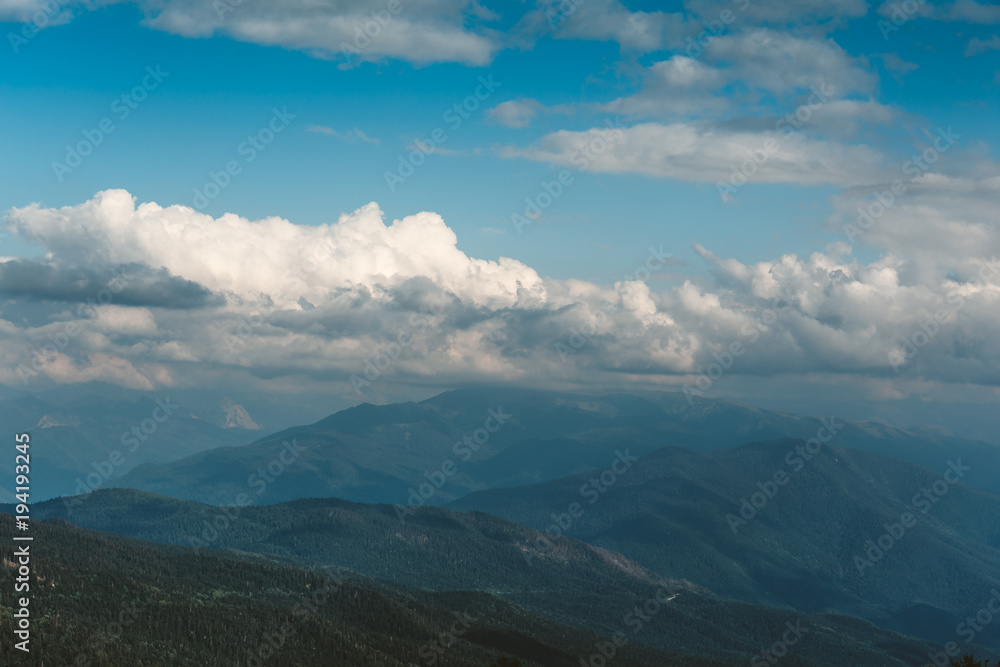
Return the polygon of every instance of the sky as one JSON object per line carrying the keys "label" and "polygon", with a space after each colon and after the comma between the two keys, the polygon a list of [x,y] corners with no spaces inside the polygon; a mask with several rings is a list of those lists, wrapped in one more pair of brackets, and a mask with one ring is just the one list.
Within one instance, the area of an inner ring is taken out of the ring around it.
{"label": "sky", "polygon": [[939,415],[953,427],[968,420],[970,404],[989,419],[1000,401],[1000,263],[997,94],[1000,89],[1000,6],[976,2],[690,0],[686,2],[390,0],[56,1],[0,0],[0,151],[0,384],[22,391],[101,381],[150,392],[173,387],[331,395],[345,402],[402,400],[469,383],[501,383],[589,391],[665,389],[811,411],[834,405],[852,415],[912,421]]}

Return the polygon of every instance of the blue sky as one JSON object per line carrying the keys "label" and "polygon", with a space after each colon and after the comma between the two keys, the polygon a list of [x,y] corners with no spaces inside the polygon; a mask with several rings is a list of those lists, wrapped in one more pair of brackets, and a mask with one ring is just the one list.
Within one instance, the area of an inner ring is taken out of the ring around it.
{"label": "blue sky", "polygon": [[[208,205],[176,214],[216,233],[214,218],[233,213],[249,223],[275,216],[298,228],[323,226],[376,201],[388,223],[425,211],[441,216],[463,256],[478,261],[516,260],[541,287],[537,302],[452,287],[459,277],[419,270],[369,238],[379,280],[337,274],[308,285],[310,306],[348,285],[382,285],[393,295],[403,282],[424,276],[501,330],[519,317],[593,316],[610,299],[640,325],[618,322],[583,346],[557,380],[563,385],[690,387],[741,329],[737,319],[767,308],[779,285],[795,293],[798,321],[774,327],[725,386],[738,398],[757,382],[775,382],[790,396],[818,381],[881,400],[934,399],[961,390],[993,399],[1000,368],[992,351],[971,372],[966,361],[983,351],[994,324],[963,306],[952,327],[904,364],[893,364],[911,333],[997,250],[997,93],[1000,88],[1000,7],[964,0],[942,3],[690,1],[670,4],[600,0],[516,2],[402,2],[358,56],[347,62],[339,51],[388,1],[195,3],[181,0],[44,4],[31,0],[0,0],[6,45],[1,48],[0,205],[12,234],[0,248],[7,261],[99,271],[130,262],[196,283],[228,304],[197,312],[206,322],[173,326],[169,336],[194,336],[235,313],[262,290],[186,269],[177,252],[140,252],[83,209],[100,192],[117,189],[161,207],[193,207],[211,176],[233,160],[240,170]],[[110,330],[69,354],[63,376],[47,364],[39,382],[117,378],[96,369],[111,359],[131,366],[139,386],[207,381],[180,362],[210,363],[220,384],[248,372],[265,385],[303,372],[295,359],[281,372],[179,339],[168,345],[165,323],[181,313],[151,309],[146,334]],[[542,331],[507,333],[514,347],[470,352],[458,334],[436,329],[444,338],[388,372],[398,387],[370,397],[397,396],[408,386],[473,380],[529,382],[555,347]],[[65,307],[9,271],[4,314],[31,353],[65,317]],[[908,158],[928,148],[945,127],[956,136],[872,229],[848,243],[844,225],[899,177]],[[347,349],[380,350],[387,332],[370,329],[349,340],[324,333],[323,345],[341,346],[314,381],[352,396]],[[645,282],[654,313],[641,316],[621,280],[645,261],[651,246],[674,255]],[[567,169],[573,180],[534,223],[518,232],[511,219]],[[440,127],[448,139],[394,189],[385,178]],[[776,147],[726,202],[717,185],[771,138]],[[288,114],[287,124],[249,162],[239,146],[270,123],[275,109]],[[456,128],[445,112],[474,95],[482,80],[498,82]],[[78,167],[56,173],[86,131],[102,140]],[[612,140],[581,170],[571,157],[599,136]],[[787,136],[777,131],[776,120],[800,110],[809,119]],[[997,295],[989,281],[968,301],[987,314]],[[814,276],[816,270],[851,281],[839,297]],[[22,356],[5,360],[6,383],[21,387]],[[149,82],[125,118],[117,98]],[[12,36],[37,19],[52,23],[25,41]],[[866,310],[860,293],[904,311]],[[190,248],[205,267],[223,261],[205,249]],[[48,319],[19,322],[18,313],[48,308]],[[526,285],[519,267],[499,283]],[[54,226],[50,218],[64,206],[66,224]],[[705,37],[705,21],[720,27],[718,36]],[[476,361],[437,365],[465,354]],[[114,132],[93,134],[109,118]],[[430,257],[441,249],[409,247]]]}

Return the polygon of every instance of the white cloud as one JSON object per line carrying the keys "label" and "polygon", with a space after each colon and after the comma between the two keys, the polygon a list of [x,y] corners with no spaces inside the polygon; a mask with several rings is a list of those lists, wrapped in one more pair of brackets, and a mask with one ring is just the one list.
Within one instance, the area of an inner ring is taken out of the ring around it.
{"label": "white cloud", "polygon": [[642,89],[634,95],[617,99],[599,107],[603,111],[634,116],[652,116],[695,113],[701,116],[710,115],[729,106],[728,100],[711,94],[728,84],[728,73],[686,56],[676,55],[667,60],[652,64],[644,73]]}
{"label": "white cloud", "polygon": [[824,98],[843,99],[849,96],[870,95],[879,81],[866,62],[851,57],[832,40],[813,37],[801,37],[765,28],[755,28],[748,31],[724,34],[711,40],[698,58],[679,55],[652,64],[642,72],[641,90],[631,95],[619,98],[601,106],[600,110],[637,117],[656,118],[680,116],[704,118],[737,115],[748,110],[761,114],[763,105],[777,110],[781,105],[795,107],[811,91],[822,90]]}
{"label": "white cloud", "polygon": [[497,262],[469,258],[456,247],[457,238],[436,213],[421,213],[384,225],[379,207],[372,203],[350,214],[341,215],[336,223],[314,227],[296,225],[277,217],[253,222],[229,213],[215,220],[186,206],[161,207],[154,203],[136,204],[128,192],[110,189],[81,205],[59,209],[44,209],[36,205],[10,211],[8,216],[11,229],[28,240],[42,244],[63,259],[82,265],[92,261],[112,266],[134,262],[166,268],[175,276],[182,276],[215,291],[246,299],[265,295],[281,305],[290,305],[302,297],[315,304],[333,300],[342,290],[363,287],[374,291],[390,288],[415,277],[427,277],[441,287],[475,304],[513,305],[522,289],[532,293],[544,291],[537,273],[520,263],[503,257]]}
{"label": "white cloud", "polygon": [[800,132],[786,136],[780,131],[749,131],[731,130],[721,125],[700,123],[679,123],[671,124],[645,123],[617,130],[617,134],[601,129],[582,131],[560,131],[546,135],[532,148],[507,148],[502,154],[508,157],[520,157],[571,167],[585,166],[588,171],[610,173],[636,173],[696,182],[728,181],[735,168],[753,152],[762,150],[770,140],[778,147],[753,175],[754,182],[809,184],[859,184],[877,180],[884,168],[884,158],[876,151],[864,145],[854,145],[808,138]]}
{"label": "white cloud", "polygon": [[650,12],[630,10],[618,0],[538,0],[536,9],[523,17],[513,32],[533,40],[546,34],[558,39],[578,39],[602,41],[614,41],[627,51],[647,52],[682,44],[687,22],[683,14],[658,11]]}
{"label": "white cloud", "polygon": [[981,40],[977,38],[972,38],[968,44],[965,51],[965,56],[969,57],[982,54],[992,50],[1000,50],[1000,35],[993,35],[989,40]]}
{"label": "white cloud", "polygon": [[953,2],[919,2],[909,5],[901,0],[886,0],[878,9],[878,14],[887,19],[899,22],[905,21],[916,16],[940,21],[953,22],[961,22],[975,24],[993,24],[1000,23],[1000,8],[994,4],[987,5],[973,0],[957,0]]}
{"label": "white cloud", "polygon": [[917,64],[905,60],[895,53],[885,53],[878,56],[882,61],[886,69],[898,79],[919,68]]}
{"label": "white cloud", "polygon": [[805,38],[769,29],[760,28],[741,33],[719,36],[706,50],[706,55],[711,61],[727,67],[730,71],[729,78],[753,88],[780,94],[803,90],[822,85],[832,87],[833,97],[845,97],[852,93],[868,93],[875,89],[879,80],[864,61],[852,57],[831,39]]}
{"label": "white cloud", "polygon": [[754,23],[764,23],[777,25],[790,24],[805,25],[832,21],[836,24],[847,19],[865,16],[869,5],[865,0],[784,0],[780,2],[757,2],[753,0],[688,0],[684,3],[687,9],[706,19],[717,19],[722,11],[729,10],[738,16],[738,20]]}
{"label": "white cloud", "polygon": [[560,105],[546,106],[533,99],[506,100],[488,111],[488,115],[491,120],[506,127],[515,128],[522,128],[530,126],[536,117],[541,114],[550,115],[554,114],[571,115],[576,111],[569,105]]}
{"label": "white cloud", "polygon": [[[1000,384],[1000,264],[992,274],[982,270],[987,254],[1000,249],[1000,231],[987,222],[998,179],[944,183],[929,179],[864,238],[889,248],[881,258],[866,265],[854,257],[845,242],[804,258],[793,254],[751,264],[718,257],[700,245],[694,247],[714,271],[715,280],[690,280],[657,292],[641,281],[623,281],[607,287],[583,281],[544,279],[516,260],[484,261],[458,251],[454,234],[435,213],[421,213],[385,226],[374,203],[321,227],[304,227],[276,217],[253,222],[229,214],[215,219],[182,206],[135,205],[128,193],[110,190],[79,206],[51,210],[35,206],[11,211],[8,222],[21,235],[43,245],[55,263],[100,268],[131,261],[153,266],[226,295],[225,303],[193,309],[100,306],[91,316],[73,315],[74,308],[56,305],[47,324],[14,323],[8,302],[0,315],[0,382],[19,386],[18,368],[27,368],[39,349],[48,361],[37,369],[40,376],[59,383],[101,380],[139,388],[194,384],[222,376],[260,385],[317,382],[352,392],[350,379],[381,353],[395,357],[379,374],[379,382],[447,385],[467,381],[513,381],[543,386],[678,386],[689,383],[735,340],[748,349],[730,372],[736,376],[777,377],[803,386],[821,375],[851,377],[851,391],[866,381],[872,388],[889,376],[906,382]],[[894,371],[892,358],[938,310],[948,313],[932,340]],[[44,351],[72,322],[80,331],[58,350]],[[939,253],[924,256],[919,250],[936,243]],[[773,309],[779,315],[761,326]],[[300,306],[302,296],[315,307]]]}
{"label": "white cloud", "polygon": [[935,16],[950,21],[958,21],[979,24],[995,24],[1000,23],[1000,7],[995,4],[986,5],[974,0],[957,0],[952,3],[946,3],[937,8]]}
{"label": "white cloud", "polygon": [[307,132],[322,134],[328,136],[332,136],[345,141],[352,142],[359,140],[366,143],[379,144],[380,140],[370,137],[360,129],[355,128],[346,132],[339,132],[327,126],[311,125],[306,128]]}
{"label": "white cloud", "polygon": [[393,57],[417,63],[455,62],[481,66],[490,62],[499,45],[491,30],[483,28],[473,29],[464,25],[467,17],[482,23],[497,18],[477,3],[464,0],[403,1],[395,14],[364,0],[302,2],[298,0],[248,0],[208,3],[197,0],[134,0],[146,13],[145,24],[153,28],[188,37],[225,35],[237,40],[263,45],[302,50],[321,58],[347,58],[348,64]]}
{"label": "white cloud", "polygon": [[511,100],[500,103],[489,111],[489,118],[501,125],[513,128],[521,128],[528,127],[537,115],[540,104],[535,100],[530,99],[526,100]]}

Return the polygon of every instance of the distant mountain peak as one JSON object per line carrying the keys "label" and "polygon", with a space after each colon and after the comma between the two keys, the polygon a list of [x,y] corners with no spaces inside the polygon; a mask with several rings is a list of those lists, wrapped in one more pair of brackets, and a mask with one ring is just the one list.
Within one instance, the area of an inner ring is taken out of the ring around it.
{"label": "distant mountain peak", "polygon": [[80,421],[75,415],[64,415],[46,414],[41,417],[36,425],[36,428],[46,429],[47,428],[62,426],[80,426]]}
{"label": "distant mountain peak", "polygon": [[245,408],[228,397],[224,397],[218,404],[219,409],[222,411],[224,420],[220,425],[224,428],[239,428],[247,430],[261,430],[261,428],[251,417]]}

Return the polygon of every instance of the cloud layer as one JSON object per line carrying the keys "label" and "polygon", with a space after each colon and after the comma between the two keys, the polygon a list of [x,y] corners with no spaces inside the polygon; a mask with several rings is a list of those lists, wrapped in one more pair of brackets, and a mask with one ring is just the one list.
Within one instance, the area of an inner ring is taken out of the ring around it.
{"label": "cloud layer", "polygon": [[[508,381],[553,386],[613,386],[630,383],[709,390],[723,375],[802,378],[828,373],[878,385],[891,378],[897,388],[909,382],[1000,384],[1000,351],[992,343],[1000,332],[1000,267],[989,253],[1000,249],[997,230],[990,229],[923,264],[890,253],[867,265],[854,258],[846,241],[804,258],[793,254],[749,265],[726,259],[696,245],[714,277],[709,281],[690,280],[656,291],[642,279],[672,264],[668,249],[654,248],[631,280],[609,285],[547,279],[516,260],[485,261],[459,251],[456,236],[438,215],[423,212],[386,225],[373,203],[326,225],[311,228],[278,218],[250,221],[231,214],[216,219],[183,206],[137,205],[126,191],[107,191],[80,205],[56,210],[33,206],[10,211],[6,223],[16,233],[49,251],[47,260],[10,260],[0,265],[3,292],[14,296],[0,310],[0,381],[7,384],[104,380],[138,388],[196,384],[208,377],[249,378],[265,387],[297,382],[321,382],[356,396],[372,396],[390,384],[446,385],[464,381]],[[909,203],[917,209],[951,205],[927,186]],[[887,215],[867,232],[889,244],[900,222]],[[925,225],[956,225],[977,213],[972,203],[949,220],[927,215]],[[991,181],[972,185],[985,205],[997,185]],[[901,208],[893,216],[910,216],[913,211]],[[126,274],[117,284],[103,277]]]}

